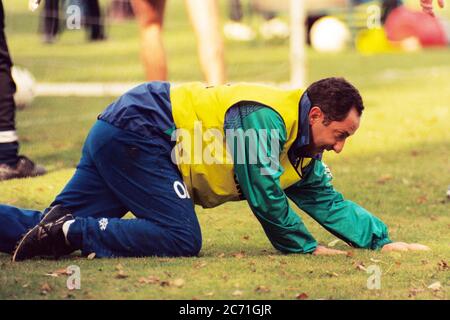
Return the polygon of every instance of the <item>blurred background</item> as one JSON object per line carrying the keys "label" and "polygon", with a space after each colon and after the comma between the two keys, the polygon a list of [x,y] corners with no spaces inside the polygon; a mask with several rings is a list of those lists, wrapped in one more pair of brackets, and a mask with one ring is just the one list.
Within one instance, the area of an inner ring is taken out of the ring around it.
{"label": "blurred background", "polygon": [[[371,1],[367,2],[339,0],[305,1],[305,32],[313,35],[314,48],[308,46],[306,63],[307,79],[311,80],[334,74],[348,75],[358,84],[374,84],[376,75],[382,70],[391,66],[400,70],[413,67],[443,66],[449,62],[448,47],[450,8],[441,9],[435,4],[435,12],[446,35],[444,40],[440,29],[421,16],[417,18],[412,14],[396,14],[391,25],[391,36],[396,42],[390,46],[378,29],[386,19],[384,5],[394,7],[400,1]],[[88,11],[80,0],[59,1],[59,33],[52,37],[44,35],[44,1],[35,12],[28,11],[28,1],[4,0],[7,38],[14,63],[28,69],[38,82],[111,82],[142,81],[145,77],[139,55],[139,28],[133,16],[131,5],[125,0],[99,0],[102,17],[100,22],[104,27],[105,41],[91,41],[89,27],[83,25],[78,29],[68,29],[67,24],[74,23],[70,9],[70,5],[78,5],[81,9],[83,24]],[[225,62],[228,81],[288,82],[290,78],[289,45],[289,0],[240,0],[241,17],[233,15],[231,7],[232,0],[219,0],[220,28],[225,40]],[[182,0],[167,0],[163,34],[168,60],[169,80],[177,82],[203,80],[197,56],[195,35]],[[410,11],[419,11],[419,0],[402,1]],[[426,29],[424,35],[414,29]],[[316,20],[324,16],[332,16],[327,19]],[[314,22],[318,22],[314,29],[310,32]]]}

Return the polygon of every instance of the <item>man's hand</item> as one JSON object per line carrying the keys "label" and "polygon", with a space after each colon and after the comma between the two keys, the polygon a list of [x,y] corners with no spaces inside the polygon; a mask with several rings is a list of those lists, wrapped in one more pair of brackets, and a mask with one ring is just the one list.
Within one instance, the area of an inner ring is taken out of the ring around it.
{"label": "man's hand", "polygon": [[315,255],[346,255],[347,253],[348,252],[344,251],[333,249],[328,248],[324,246],[320,246],[320,244],[312,254]]}
{"label": "man's hand", "polygon": [[[434,17],[433,6],[433,0],[420,0],[420,2],[423,12],[424,12]],[[438,4],[440,8],[443,8],[444,6],[444,0],[438,0]]]}
{"label": "man's hand", "polygon": [[431,249],[427,246],[415,243],[410,244],[403,242],[395,242],[384,245],[381,251],[383,252],[396,251],[428,251]]}

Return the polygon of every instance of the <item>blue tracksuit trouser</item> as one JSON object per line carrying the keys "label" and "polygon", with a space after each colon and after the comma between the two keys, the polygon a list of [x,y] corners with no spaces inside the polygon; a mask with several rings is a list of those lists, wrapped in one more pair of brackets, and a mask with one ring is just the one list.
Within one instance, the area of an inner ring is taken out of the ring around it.
{"label": "blue tracksuit trouser", "polygon": [[[171,160],[172,142],[169,137],[156,130],[150,139],[116,127],[99,119],[90,131],[83,148],[81,160],[72,178],[50,206],[59,204],[72,211],[76,221],[69,227],[68,238],[69,242],[79,248],[85,255],[95,252],[97,257],[140,256],[191,256],[199,253],[201,246],[201,231],[194,209],[194,205],[187,192],[177,166]],[[40,211],[22,209],[10,206],[0,205],[0,251],[10,253],[21,236],[40,221],[42,215]],[[121,219],[129,211],[135,215],[136,219]]]}

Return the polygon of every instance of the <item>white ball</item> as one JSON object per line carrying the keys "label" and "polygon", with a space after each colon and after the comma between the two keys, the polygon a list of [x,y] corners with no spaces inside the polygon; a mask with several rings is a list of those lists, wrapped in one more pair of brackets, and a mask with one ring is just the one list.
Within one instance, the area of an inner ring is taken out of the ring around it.
{"label": "white ball", "polygon": [[35,79],[31,73],[26,69],[21,67],[13,66],[11,70],[12,77],[16,85],[16,91],[14,95],[14,100],[17,108],[22,109],[26,108],[30,106],[35,96],[35,87],[36,83]]}
{"label": "white ball", "polygon": [[340,52],[344,50],[350,42],[351,38],[351,34],[349,29],[343,22],[336,18],[328,16],[319,19],[313,24],[311,28],[310,33],[311,44],[314,49],[320,52]]}

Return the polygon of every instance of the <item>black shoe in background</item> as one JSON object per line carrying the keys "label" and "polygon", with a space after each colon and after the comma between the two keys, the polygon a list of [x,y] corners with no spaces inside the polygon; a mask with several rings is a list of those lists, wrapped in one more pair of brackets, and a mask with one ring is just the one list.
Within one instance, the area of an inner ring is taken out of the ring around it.
{"label": "black shoe in background", "polygon": [[10,166],[5,164],[0,164],[0,181],[19,178],[33,177],[37,176],[44,175],[46,172],[45,168],[39,165],[36,165],[35,163],[25,156],[18,156],[19,159],[15,167]]}

